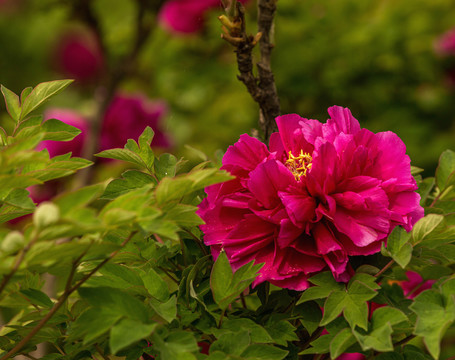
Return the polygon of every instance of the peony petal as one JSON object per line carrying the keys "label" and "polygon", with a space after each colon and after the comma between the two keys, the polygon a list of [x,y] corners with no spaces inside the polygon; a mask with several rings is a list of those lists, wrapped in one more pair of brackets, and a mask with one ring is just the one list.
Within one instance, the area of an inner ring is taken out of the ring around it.
{"label": "peony petal", "polygon": [[255,170],[250,173],[250,179],[248,182],[248,188],[255,197],[265,208],[270,209],[275,207],[280,204],[280,200],[278,196],[278,191],[284,191],[291,185],[296,183],[295,179],[290,170],[281,163],[275,160],[269,160],[257,166]]}
{"label": "peony petal", "polygon": [[348,108],[344,108],[339,106],[333,106],[328,109],[328,112],[331,118],[327,122],[327,124],[332,123],[334,127],[338,133],[352,134],[356,134],[360,129],[360,125],[358,121],[353,117],[351,112]]}
{"label": "peony petal", "polygon": [[257,139],[243,133],[240,138],[234,145],[229,147],[223,158],[223,166],[228,165],[234,165],[246,170],[251,171],[255,169],[260,163],[266,159],[270,154],[265,144],[264,144]]}

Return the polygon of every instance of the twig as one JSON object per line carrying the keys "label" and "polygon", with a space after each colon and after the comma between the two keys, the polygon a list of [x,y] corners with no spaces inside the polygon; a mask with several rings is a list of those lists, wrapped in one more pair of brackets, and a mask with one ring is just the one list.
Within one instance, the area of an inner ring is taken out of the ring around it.
{"label": "twig", "polygon": [[376,277],[378,280],[380,277],[380,276],[394,264],[394,260],[393,259],[388,263],[375,275],[373,276]]}
{"label": "twig", "polygon": [[196,243],[204,254],[204,255],[208,255],[208,251],[207,250],[204,246],[201,240],[188,229],[185,229],[185,232],[189,234],[195,241]]}
{"label": "twig", "polygon": [[[245,11],[243,5],[237,1],[234,15],[230,14],[229,18],[224,15],[219,17],[219,19],[223,25],[221,37],[235,47],[235,50],[239,72],[238,79],[243,82],[251,96],[258,104],[260,108],[260,117],[259,124],[263,133],[264,140],[267,141],[271,133],[276,130],[275,118],[280,114],[280,105],[278,96],[270,63],[270,57],[273,46],[270,42],[273,20],[276,9],[276,0],[259,0],[258,5],[258,33],[254,36],[246,34],[245,25]],[[259,41],[260,45],[261,60],[257,63],[258,73],[258,78],[253,73],[253,66],[252,51],[254,47]]]}
{"label": "twig", "polygon": [[60,308],[66,301],[70,295],[86,282],[89,278],[93,275],[103,266],[110,260],[117,255],[117,254],[130,240],[134,236],[135,232],[132,232],[128,238],[123,241],[121,248],[111,253],[109,257],[104,260],[94,268],[91,272],[86,275],[73,286],[65,289],[64,293],[60,296],[58,300],[51,309],[30,332],[27,336],[26,336],[10,350],[7,354],[0,358],[0,360],[4,360],[8,359],[21,350],[34,336],[37,332],[41,330],[44,326]]}
{"label": "twig", "polygon": [[169,271],[164,268],[160,266],[157,267],[164,272],[170,279],[178,285],[179,283],[179,281],[173,277]]}
{"label": "twig", "polygon": [[393,347],[401,346],[401,345],[405,344],[417,336],[412,334],[410,335],[405,338],[401,340],[396,343],[393,344]]}

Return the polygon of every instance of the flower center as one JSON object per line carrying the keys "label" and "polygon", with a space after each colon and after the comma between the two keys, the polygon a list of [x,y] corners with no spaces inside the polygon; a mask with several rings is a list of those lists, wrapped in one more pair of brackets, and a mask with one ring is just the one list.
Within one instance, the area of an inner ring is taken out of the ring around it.
{"label": "flower center", "polygon": [[290,150],[288,160],[284,163],[293,174],[296,180],[299,181],[302,176],[306,176],[308,170],[310,170],[312,166],[312,156],[308,153],[304,153],[303,150],[300,150],[300,154],[298,156],[294,156]]}

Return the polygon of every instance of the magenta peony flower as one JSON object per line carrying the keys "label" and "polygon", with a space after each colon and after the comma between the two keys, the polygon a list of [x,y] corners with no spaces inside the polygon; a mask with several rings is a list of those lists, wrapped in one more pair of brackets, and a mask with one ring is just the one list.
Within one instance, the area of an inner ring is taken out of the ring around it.
{"label": "magenta peony flower", "polygon": [[[184,33],[188,34],[197,32],[201,30],[204,24],[204,16],[207,11],[216,8],[222,8],[221,0],[168,0],[163,6],[160,11],[159,16],[160,22],[168,29],[177,33]],[[240,2],[244,3],[249,0],[240,0]]]}
{"label": "magenta peony flower", "polygon": [[37,150],[47,149],[51,157],[68,153],[68,152],[72,152],[72,156],[81,156],[84,144],[85,144],[90,128],[88,121],[74,111],[66,109],[59,109],[55,108],[46,111],[44,115],[45,119],[56,119],[81,130],[81,133],[72,140],[67,142],[47,140],[42,142],[38,145]]}
{"label": "magenta peony flower", "polygon": [[94,35],[87,31],[71,31],[62,36],[57,45],[54,54],[56,66],[63,74],[80,82],[85,83],[96,80],[100,75],[104,66],[104,61],[102,52],[98,41]]}
{"label": "magenta peony flower", "polygon": [[271,136],[269,150],[265,144],[245,134],[224,155],[222,167],[237,178],[231,181],[206,188],[207,196],[200,205],[198,213],[206,224],[200,227],[205,234],[204,243],[210,246],[215,259],[221,250],[225,251],[234,270],[253,260],[264,265],[253,285],[266,281],[284,288],[303,290],[309,287],[308,278],[321,271],[330,270],[338,281],[348,281],[352,272],[348,256],[368,255],[378,252],[380,247],[395,226],[400,225],[409,231],[414,223],[423,216],[423,209],[419,204],[416,182],[410,173],[410,159],[405,153],[405,145],[397,135],[391,132],[373,133],[366,129],[361,129],[358,122],[347,108],[335,106],[328,109],[330,118],[326,123],[302,118],[295,114],[281,116],[276,119],[279,131]]}
{"label": "magenta peony flower", "polygon": [[438,54],[443,55],[455,55],[455,29],[451,29],[438,38],[436,42],[435,43],[435,50]]}
{"label": "magenta peony flower", "polygon": [[123,147],[129,138],[137,140],[147,125],[149,126],[156,132],[151,146],[166,148],[171,146],[170,139],[160,130],[160,121],[166,111],[166,106],[164,102],[150,102],[144,96],[140,95],[133,96],[129,95],[116,95],[106,111],[103,121],[101,132],[101,146],[100,150]]}

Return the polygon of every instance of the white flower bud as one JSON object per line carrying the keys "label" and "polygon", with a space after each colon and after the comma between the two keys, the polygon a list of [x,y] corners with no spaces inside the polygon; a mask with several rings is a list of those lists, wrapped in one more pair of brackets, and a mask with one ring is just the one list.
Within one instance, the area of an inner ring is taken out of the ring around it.
{"label": "white flower bud", "polygon": [[43,228],[47,226],[51,225],[55,223],[59,220],[60,216],[60,212],[58,206],[52,203],[48,202],[42,202],[37,208],[34,213],[33,218],[33,223],[39,228]]}
{"label": "white flower bud", "polygon": [[12,254],[18,252],[25,244],[25,240],[23,234],[18,231],[13,231],[9,233],[8,233],[1,243],[0,248],[4,253],[8,254]]}

